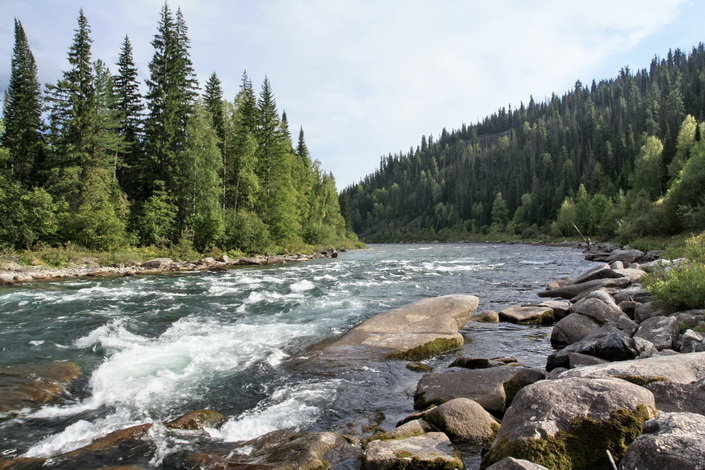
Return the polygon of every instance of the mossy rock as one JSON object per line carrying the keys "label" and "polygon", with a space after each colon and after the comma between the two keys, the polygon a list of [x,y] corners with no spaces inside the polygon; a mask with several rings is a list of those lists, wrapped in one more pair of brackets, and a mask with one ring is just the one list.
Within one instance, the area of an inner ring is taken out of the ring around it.
{"label": "mossy rock", "polygon": [[458,338],[438,338],[434,340],[406,351],[395,354],[390,357],[411,361],[420,361],[443,353],[462,348],[464,343],[462,339]]}
{"label": "mossy rock", "polygon": [[482,469],[507,457],[511,457],[525,459],[555,470],[611,470],[612,467],[605,450],[609,450],[615,460],[619,461],[632,441],[642,433],[644,423],[653,416],[648,406],[639,405],[633,410],[622,409],[611,411],[609,420],[601,421],[586,417],[576,418],[571,421],[567,430],[561,430],[553,436],[542,439],[523,439],[511,442],[505,438],[499,438],[482,460]]}
{"label": "mossy rock", "polygon": [[656,382],[669,381],[664,377],[647,377],[643,376],[626,374],[624,375],[618,375],[620,374],[611,376],[613,377],[627,381],[636,385],[644,387],[649,384]]}

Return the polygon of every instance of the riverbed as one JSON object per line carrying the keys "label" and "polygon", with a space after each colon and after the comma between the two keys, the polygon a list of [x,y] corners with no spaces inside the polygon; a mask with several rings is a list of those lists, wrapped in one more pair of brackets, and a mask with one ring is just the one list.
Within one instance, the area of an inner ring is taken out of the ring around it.
{"label": "riverbed", "polygon": [[[397,420],[413,411],[413,391],[421,374],[408,370],[403,361],[372,362],[327,370],[302,372],[289,366],[289,359],[304,353],[309,346],[339,334],[374,314],[423,298],[456,293],[470,293],[480,297],[480,310],[500,310],[507,306],[540,301],[536,294],[549,279],[571,276],[590,267],[579,250],[563,247],[469,243],[459,244],[370,245],[369,249],[343,253],[340,257],[280,266],[237,268],[224,273],[204,272],[108,279],[83,279],[0,288],[0,366],[65,359],[77,363],[85,372],[67,400],[14,416],[0,417],[0,455],[49,457],[81,447],[112,431],[140,423],[164,421],[195,409],[210,408],[229,416],[225,424],[207,431],[213,440],[242,441],[278,429],[335,430],[362,416],[383,412],[386,417],[382,427],[393,427]],[[543,367],[550,349],[550,328],[471,323],[460,332],[468,339],[463,351],[446,354],[425,362],[440,369],[462,354],[482,357],[513,356],[528,366]],[[189,445],[188,439],[156,441],[153,454],[141,456],[143,462],[158,467],[165,456]]]}

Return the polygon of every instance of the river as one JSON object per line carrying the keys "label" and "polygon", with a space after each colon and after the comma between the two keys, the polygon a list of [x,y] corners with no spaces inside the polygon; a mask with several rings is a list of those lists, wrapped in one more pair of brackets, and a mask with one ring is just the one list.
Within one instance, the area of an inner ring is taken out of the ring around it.
{"label": "river", "polygon": [[[398,419],[413,411],[413,392],[420,375],[405,368],[403,361],[373,362],[339,371],[301,372],[287,366],[287,359],[305,351],[308,346],[341,333],[379,312],[423,298],[454,293],[470,293],[480,297],[480,310],[498,310],[511,305],[539,301],[535,293],[551,278],[571,276],[590,267],[579,250],[554,246],[467,244],[370,245],[369,249],[344,253],[338,258],[272,267],[237,268],[224,273],[193,273],[108,279],[83,279],[0,288],[0,366],[60,359],[74,361],[84,369],[84,377],[71,391],[71,399],[14,417],[0,417],[0,457],[28,456],[47,457],[76,449],[109,432],[135,424],[170,419],[193,409],[212,408],[230,417],[224,425],[208,431],[214,440],[243,441],[276,429],[333,430],[363,415],[381,411],[387,416],[384,427],[391,428]],[[426,361],[439,369],[461,354],[485,357],[512,355],[529,366],[543,367],[549,350],[550,328],[473,323],[461,330],[468,341],[463,350]],[[164,438],[143,461],[157,467],[166,455],[190,444],[185,441]]]}

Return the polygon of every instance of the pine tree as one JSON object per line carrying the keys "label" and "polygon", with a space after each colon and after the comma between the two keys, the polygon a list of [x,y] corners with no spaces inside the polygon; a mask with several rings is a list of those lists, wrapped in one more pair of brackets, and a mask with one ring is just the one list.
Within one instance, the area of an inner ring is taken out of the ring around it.
{"label": "pine tree", "polygon": [[185,148],[188,121],[192,113],[196,87],[192,65],[189,55],[189,45],[186,26],[179,9],[175,18],[166,3],[162,10],[157,33],[152,42],[155,52],[149,65],[150,77],[148,81],[147,105],[149,112],[145,125],[145,135],[146,153],[150,161],[150,167],[146,173],[148,189],[153,190],[160,186],[159,181],[164,182],[167,192],[174,191],[178,184],[176,180],[179,165],[178,157]]}
{"label": "pine tree", "polygon": [[133,59],[132,47],[129,38],[125,35],[121,48],[117,64],[118,72],[114,77],[114,87],[117,100],[116,106],[120,114],[120,122],[119,133],[125,144],[125,149],[119,155],[120,160],[118,170],[118,178],[121,186],[127,195],[134,200],[141,200],[144,196],[142,186],[142,173],[144,169],[144,155],[141,148],[143,133],[143,114],[144,108],[138,82],[138,72]]}
{"label": "pine tree", "polygon": [[255,135],[257,131],[257,100],[251,83],[245,71],[242,78],[241,87],[235,100],[235,108],[231,118],[232,124],[232,133],[231,144],[227,148],[226,166],[225,171],[227,186],[225,207],[237,210],[253,210],[260,190],[259,166],[257,160],[257,141]]}
{"label": "pine tree", "polygon": [[14,179],[27,187],[40,183],[37,173],[42,160],[43,142],[41,131],[41,93],[37,75],[37,67],[23,28],[19,20],[15,20],[14,29],[15,41],[12,58],[10,79],[8,88],[6,92],[3,111],[5,129],[0,139],[1,144],[10,152],[9,165]]}

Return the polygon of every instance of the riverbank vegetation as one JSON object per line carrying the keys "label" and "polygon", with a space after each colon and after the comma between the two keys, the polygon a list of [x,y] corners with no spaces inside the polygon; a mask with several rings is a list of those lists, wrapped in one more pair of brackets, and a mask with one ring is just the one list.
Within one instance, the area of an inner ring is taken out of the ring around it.
{"label": "riverbank vegetation", "polygon": [[705,230],[705,202],[701,189],[705,184],[705,48],[701,43],[687,55],[679,50],[669,52],[665,59],[654,58],[649,68],[633,72],[624,67],[616,78],[587,85],[577,82],[573,90],[538,103],[532,98],[517,108],[503,108],[479,122],[449,132],[444,129],[438,138],[423,136],[417,148],[381,158],[379,170],[341,192],[341,206],[351,226],[365,241],[422,241],[504,237],[529,238],[582,236],[623,242],[663,240]]}
{"label": "riverbank vegetation", "polygon": [[143,97],[129,37],[123,40],[114,73],[91,53],[91,28],[82,10],[68,54],[68,67],[57,82],[41,88],[37,76],[37,66],[21,23],[16,19],[10,83],[6,94],[0,140],[0,247],[5,247],[6,259],[73,259],[75,254],[89,251],[99,258],[167,254],[176,258],[220,251],[239,253],[312,251],[318,247],[348,247],[356,245],[356,236],[347,229],[340,211],[334,178],[309,153],[302,129],[293,144],[286,113],[278,110],[271,84],[266,77],[258,95],[247,75],[243,74],[240,89],[233,102],[225,99],[219,78],[213,73],[200,93],[189,51],[188,29],[180,10],[173,12],[165,3],[152,44],[154,49],[146,81],[146,92]]}

